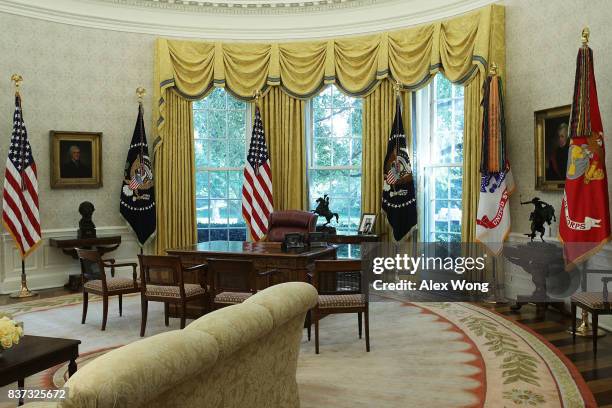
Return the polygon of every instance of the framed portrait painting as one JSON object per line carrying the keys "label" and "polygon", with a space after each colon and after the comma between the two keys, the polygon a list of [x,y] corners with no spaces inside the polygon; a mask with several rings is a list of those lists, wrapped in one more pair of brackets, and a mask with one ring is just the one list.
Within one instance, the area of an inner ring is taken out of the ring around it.
{"label": "framed portrait painting", "polygon": [[50,131],[51,147],[51,188],[98,188],[102,186],[102,132]]}
{"label": "framed portrait painting", "polygon": [[571,105],[567,105],[534,112],[535,126],[535,175],[536,179],[535,188],[538,190],[563,190],[565,183],[568,153],[570,143],[569,134],[569,125]]}

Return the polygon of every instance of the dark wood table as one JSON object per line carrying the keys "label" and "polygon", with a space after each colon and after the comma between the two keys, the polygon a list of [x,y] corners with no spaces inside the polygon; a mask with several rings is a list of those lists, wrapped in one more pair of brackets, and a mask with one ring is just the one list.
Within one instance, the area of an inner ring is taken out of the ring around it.
{"label": "dark wood table", "polygon": [[[171,255],[178,255],[185,265],[206,264],[208,258],[240,259],[253,261],[257,271],[261,272],[271,269],[277,269],[280,273],[276,275],[273,283],[292,281],[299,281],[308,282],[308,273],[312,270],[315,260],[330,259],[336,259],[336,246],[332,245],[300,251],[282,252],[280,243],[272,242],[260,242],[256,243],[235,241],[211,241],[197,244],[189,247],[167,250],[166,252]],[[191,302],[186,309],[188,317],[200,317],[203,312],[200,302]],[[198,278],[196,274],[185,273],[185,283],[199,283]],[[178,316],[178,310],[174,310],[170,304],[170,316]],[[263,278],[257,285],[262,290],[265,286],[265,281]],[[208,283],[212,285],[212,277],[208,276]]]}
{"label": "dark wood table", "polygon": [[[76,360],[79,355],[78,348],[82,341],[78,340],[26,335],[20,339],[19,344],[8,350],[4,350],[0,359],[0,386],[5,386],[17,382],[19,389],[23,389],[25,378],[32,375],[60,364],[69,360],[68,371],[70,377],[76,372],[77,368]],[[19,405],[23,405],[23,400],[19,399]]]}
{"label": "dark wood table", "polygon": [[75,248],[91,249],[95,247],[102,255],[109,252],[116,250],[119,246],[121,242],[121,236],[109,236],[105,237],[96,238],[76,239],[71,238],[65,239],[59,239],[53,238],[49,239],[49,246],[61,249],[63,253],[77,259],[78,257]]}
{"label": "dark wood table", "polygon": [[347,244],[358,244],[372,242],[380,242],[384,234],[367,234],[347,233],[342,234],[330,234],[328,237],[328,242],[332,243]]}

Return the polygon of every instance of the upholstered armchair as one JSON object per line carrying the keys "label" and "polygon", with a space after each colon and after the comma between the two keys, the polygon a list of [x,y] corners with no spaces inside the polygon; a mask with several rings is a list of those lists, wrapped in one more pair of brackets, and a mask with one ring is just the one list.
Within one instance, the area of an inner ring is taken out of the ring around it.
{"label": "upholstered armchair", "polygon": [[310,212],[294,210],[289,210],[285,211],[275,211],[270,215],[268,232],[267,237],[267,241],[274,242],[282,242],[287,233],[298,233],[307,234],[315,231],[318,216],[315,214]]}

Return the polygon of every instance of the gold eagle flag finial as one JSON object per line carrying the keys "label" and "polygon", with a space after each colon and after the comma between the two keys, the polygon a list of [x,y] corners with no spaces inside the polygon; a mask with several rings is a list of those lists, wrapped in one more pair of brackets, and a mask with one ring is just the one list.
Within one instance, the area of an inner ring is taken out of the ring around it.
{"label": "gold eagle flag finial", "polygon": [[138,87],[136,90],[136,95],[139,103],[142,104],[144,97],[146,94],[146,89],[142,87]]}
{"label": "gold eagle flag finial", "polygon": [[588,27],[584,27],[581,34],[582,45],[585,47],[589,47],[588,46],[590,35],[590,30]]}
{"label": "gold eagle flag finial", "polygon": [[23,81],[23,77],[19,74],[13,74],[11,77],[11,81],[15,82],[14,83],[16,96],[17,95],[19,95],[19,92],[21,84]]}

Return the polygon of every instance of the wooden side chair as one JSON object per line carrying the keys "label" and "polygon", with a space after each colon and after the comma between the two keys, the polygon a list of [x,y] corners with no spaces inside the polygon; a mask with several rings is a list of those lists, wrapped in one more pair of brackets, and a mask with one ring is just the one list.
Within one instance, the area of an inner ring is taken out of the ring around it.
{"label": "wooden side chair", "polygon": [[[597,333],[598,329],[598,316],[612,314],[612,306],[609,297],[608,286],[608,282],[612,281],[612,277],[603,277],[602,280],[603,284],[603,288],[602,292],[583,292],[575,294],[571,296],[572,329],[573,342],[575,343],[576,335],[576,317],[577,307],[578,307],[592,314],[592,327],[593,333]],[[592,335],[593,347],[593,354],[597,355],[597,335]]]}
{"label": "wooden side chair", "polygon": [[[87,315],[89,292],[103,297],[103,316],[101,330],[105,331],[108,314],[108,300],[109,296],[118,296],[119,304],[119,315],[122,316],[122,294],[135,293],[140,292],[140,285],[137,279],[137,263],[116,263],[114,259],[102,259],[100,253],[96,250],[76,249],[77,254],[81,265],[81,274],[83,293],[83,301],[82,324],[85,323]],[[115,267],[132,267],[133,273],[132,279],[127,278],[115,277]],[[98,267],[99,275],[93,275],[91,272],[94,265]],[[105,269],[110,268],[111,273],[111,277],[107,277]]]}
{"label": "wooden side chair", "polygon": [[342,313],[356,313],[358,318],[358,328],[359,338],[362,338],[362,314],[365,319],[365,329],[366,351],[370,352],[369,329],[369,306],[367,297],[363,290],[362,266],[360,260],[321,260],[315,262],[313,277],[313,283],[319,294],[317,306],[311,310],[312,319],[315,326],[315,352],[319,355],[319,320],[327,315]]}
{"label": "wooden side chair", "polygon": [[209,274],[212,279],[212,293],[211,295],[212,309],[216,309],[235,304],[241,303],[257,292],[257,281],[259,277],[264,277],[268,280],[266,286],[270,286],[271,277],[278,272],[275,268],[264,272],[257,272],[253,262],[248,260],[222,259],[209,258],[207,261]]}
{"label": "wooden side chair", "polygon": [[[190,267],[184,267],[179,256],[168,256],[138,255],[141,271],[141,312],[142,316],[140,336],[144,337],[146,327],[148,307],[148,301],[164,302],[164,311],[165,325],[169,326],[169,303],[178,304],[181,310],[180,325],[181,330],[185,327],[186,319],[186,308],[187,302],[200,299],[205,307],[207,303],[206,276],[207,265],[198,265]],[[184,271],[198,271],[199,284],[184,283]]]}

